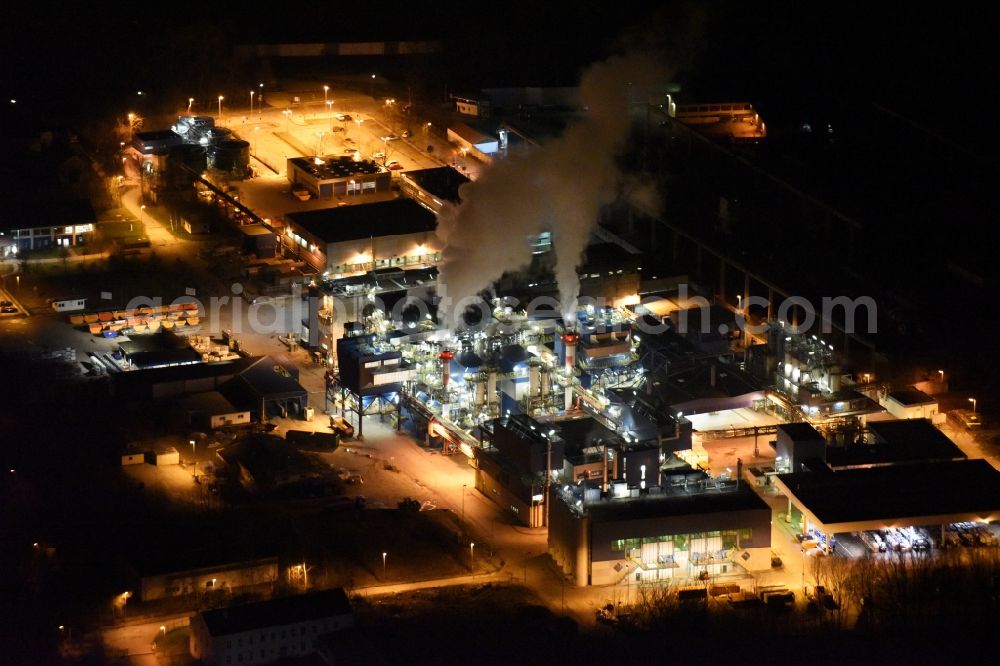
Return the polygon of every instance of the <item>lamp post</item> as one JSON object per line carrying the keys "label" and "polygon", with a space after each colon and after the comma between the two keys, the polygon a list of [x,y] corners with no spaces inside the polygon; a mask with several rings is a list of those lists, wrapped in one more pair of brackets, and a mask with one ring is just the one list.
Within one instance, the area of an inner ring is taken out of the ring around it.
{"label": "lamp post", "polygon": [[315,133],[318,138],[317,155],[322,155],[323,140],[326,133],[327,132],[321,131]]}
{"label": "lamp post", "polygon": [[253,108],[253,99],[255,92],[252,88],[249,92],[250,98],[250,113],[252,116]]}
{"label": "lamp post", "polygon": [[976,398],[968,398],[969,402],[971,402],[973,406],[973,412],[975,415],[977,408],[977,402]]}
{"label": "lamp post", "polygon": [[222,103],[224,99],[224,95],[219,95],[218,98],[218,117],[221,124],[222,114]]}
{"label": "lamp post", "polygon": [[193,439],[188,441],[192,448],[192,456],[194,461],[193,472],[193,476],[196,480],[197,476],[197,471],[196,448],[196,443]]}
{"label": "lamp post", "polygon": [[161,625],[160,628],[159,628],[163,638],[165,640],[166,633],[166,629],[165,625]]}
{"label": "lamp post", "polygon": [[940,376],[940,380],[943,385],[945,378],[945,374],[944,370],[938,370],[938,372]]}
{"label": "lamp post", "polygon": [[192,107],[194,99],[193,97],[189,97],[188,102],[187,113],[190,114],[191,112]]}
{"label": "lamp post", "polygon": [[254,129],[254,154],[257,155],[257,134],[260,128],[259,126],[255,126]]}
{"label": "lamp post", "polygon": [[474,576],[474,551],[475,543],[470,541],[470,571],[472,571]]}
{"label": "lamp post", "polygon": [[385,578],[386,572],[386,566],[387,552],[383,552],[382,554],[383,566],[383,578]]}
{"label": "lamp post", "polygon": [[335,101],[331,100],[327,100],[325,103],[328,114],[330,114],[330,126],[332,131],[334,126],[333,123],[335,119],[332,115],[332,107]]}
{"label": "lamp post", "polygon": [[[140,232],[144,235],[144,211],[146,207],[145,205],[140,205],[140,219],[139,217],[140,225]],[[131,224],[130,226],[130,232],[131,230]]]}
{"label": "lamp post", "polygon": [[324,104],[328,104],[328,94],[329,88],[328,84],[323,86],[324,94]]}
{"label": "lamp post", "polygon": [[284,114],[286,118],[286,133],[290,132],[289,131],[289,123],[292,112],[291,110],[286,108],[282,112],[283,116]]}
{"label": "lamp post", "polygon": [[374,100],[374,84],[376,76],[373,72],[371,75],[371,95],[370,95]]}

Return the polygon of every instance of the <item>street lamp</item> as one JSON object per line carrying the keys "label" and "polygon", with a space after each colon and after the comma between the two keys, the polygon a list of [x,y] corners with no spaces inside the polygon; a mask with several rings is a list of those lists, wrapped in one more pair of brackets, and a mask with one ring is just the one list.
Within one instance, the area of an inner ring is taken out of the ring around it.
{"label": "street lamp", "polygon": [[161,625],[159,629],[165,641],[166,632],[166,628],[165,625]]}
{"label": "street lamp", "polygon": [[222,114],[222,104],[224,97],[225,96],[219,95],[218,98],[218,117],[220,122],[221,122]]}
{"label": "street lamp", "polygon": [[323,140],[326,133],[327,132],[321,131],[315,133],[318,138],[317,155],[322,155]]}
{"label": "street lamp", "polygon": [[385,578],[386,570],[386,563],[387,553],[383,551],[382,555],[383,565],[383,578]]}
{"label": "street lamp", "polygon": [[328,105],[328,94],[329,88],[328,84],[323,86],[324,94],[324,103]]}
{"label": "street lamp", "polygon": [[968,398],[969,402],[971,402],[973,406],[973,413],[976,413],[977,405],[977,403],[976,398]]}
{"label": "street lamp", "polygon": [[193,439],[188,441],[192,448],[192,456],[194,461],[193,474],[194,478],[197,479],[197,471],[196,448],[196,443]]}
{"label": "street lamp", "polygon": [[292,113],[291,109],[286,108],[282,112],[283,116],[284,114],[286,118],[286,133],[290,132],[289,131],[289,125],[290,117]]}
{"label": "street lamp", "polygon": [[258,110],[260,115],[262,115],[262,111],[263,93],[264,83],[259,83],[258,106]]}
{"label": "street lamp", "polygon": [[257,152],[257,134],[260,128],[259,126],[255,126],[254,129],[254,153],[256,156]]}
{"label": "street lamp", "polygon": [[[145,205],[140,205],[140,230],[141,232],[144,228],[144,211],[146,207]],[[130,232],[131,230],[131,224],[130,226]]]}
{"label": "street lamp", "polygon": [[371,95],[370,95],[374,100],[374,84],[376,76],[373,72],[371,75]]}
{"label": "street lamp", "polygon": [[944,383],[945,377],[945,375],[944,370],[938,370],[939,376],[940,374],[940,379],[941,383]]}
{"label": "street lamp", "polygon": [[190,114],[191,112],[192,107],[194,99],[193,97],[189,97],[188,102],[187,113]]}
{"label": "street lamp", "polygon": [[470,542],[470,569],[474,574],[474,548],[475,544],[474,542]]}
{"label": "street lamp", "polygon": [[252,88],[249,92],[250,98],[250,113],[252,116],[253,108],[253,99],[255,92]]}

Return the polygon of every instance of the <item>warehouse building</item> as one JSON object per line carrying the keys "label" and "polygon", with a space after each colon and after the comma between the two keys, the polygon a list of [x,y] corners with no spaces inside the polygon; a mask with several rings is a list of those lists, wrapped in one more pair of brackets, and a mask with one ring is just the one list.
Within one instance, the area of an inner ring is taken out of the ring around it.
{"label": "warehouse building", "polygon": [[387,192],[390,188],[392,177],[389,171],[370,160],[357,160],[350,156],[313,156],[311,157],[294,157],[287,160],[287,178],[294,188],[303,188],[319,199],[331,199],[335,197],[350,197],[374,194],[378,192]]}
{"label": "warehouse building", "polygon": [[749,488],[735,483],[724,484],[701,475],[679,474],[679,481],[671,480],[658,492],[636,498],[607,496],[587,483],[559,486],[553,489],[548,540],[549,552],[565,574],[570,575],[577,586],[615,584],[632,575],[637,582],[680,581],[769,569],[770,565],[771,508]]}
{"label": "warehouse building", "polygon": [[318,271],[334,276],[390,268],[409,268],[436,264],[440,259],[442,247],[434,232],[436,225],[436,215],[412,199],[402,198],[360,205],[345,206],[287,214],[283,242],[296,254]]}
{"label": "warehouse building", "polygon": [[353,610],[342,587],[323,591],[200,612],[191,618],[189,645],[191,656],[205,664],[261,664],[288,658],[305,658],[316,653],[319,637],[354,626]]}

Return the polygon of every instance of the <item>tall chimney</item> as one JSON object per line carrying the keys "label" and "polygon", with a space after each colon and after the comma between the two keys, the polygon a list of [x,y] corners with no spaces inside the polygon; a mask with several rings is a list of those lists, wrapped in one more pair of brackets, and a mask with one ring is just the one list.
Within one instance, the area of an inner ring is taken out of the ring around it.
{"label": "tall chimney", "polygon": [[575,332],[565,332],[562,337],[564,347],[565,357],[566,387],[565,391],[564,410],[568,412],[572,408],[573,402],[573,376],[575,365],[576,348],[579,337]]}
{"label": "tall chimney", "polygon": [[440,353],[439,358],[442,362],[442,381],[443,389],[447,392],[450,376],[450,363],[454,356],[454,352],[449,350],[445,350]]}

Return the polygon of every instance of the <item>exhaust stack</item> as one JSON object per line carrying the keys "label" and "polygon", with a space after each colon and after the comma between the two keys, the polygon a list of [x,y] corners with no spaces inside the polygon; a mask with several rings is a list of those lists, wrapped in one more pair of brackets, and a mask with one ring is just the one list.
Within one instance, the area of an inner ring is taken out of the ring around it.
{"label": "exhaust stack", "polygon": [[565,359],[566,385],[564,406],[564,410],[568,411],[572,408],[573,400],[573,390],[572,386],[575,363],[576,349],[579,337],[575,332],[565,332],[562,337],[564,348]]}
{"label": "exhaust stack", "polygon": [[439,358],[442,362],[442,385],[444,390],[447,391],[450,377],[450,363],[454,356],[454,351],[446,350],[440,353]]}

